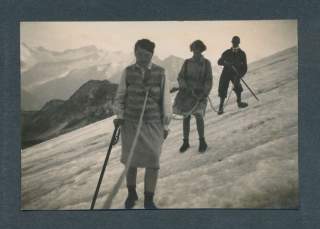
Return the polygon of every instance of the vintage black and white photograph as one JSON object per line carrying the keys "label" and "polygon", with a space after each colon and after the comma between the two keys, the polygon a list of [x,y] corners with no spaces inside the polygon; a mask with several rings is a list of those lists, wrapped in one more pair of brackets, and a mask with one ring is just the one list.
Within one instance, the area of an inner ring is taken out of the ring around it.
{"label": "vintage black and white photograph", "polygon": [[298,43],[297,20],[274,20],[218,21],[89,21],[20,21],[21,120],[21,210],[28,210],[163,209],[299,209],[298,130]]}

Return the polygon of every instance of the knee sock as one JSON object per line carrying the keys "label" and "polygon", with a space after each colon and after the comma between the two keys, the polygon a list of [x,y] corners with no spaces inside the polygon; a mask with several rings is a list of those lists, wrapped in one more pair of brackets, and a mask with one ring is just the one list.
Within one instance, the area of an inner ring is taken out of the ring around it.
{"label": "knee sock", "polygon": [[204,121],[202,116],[198,115],[197,114],[196,119],[197,129],[199,137],[199,139],[205,138],[204,137]]}
{"label": "knee sock", "polygon": [[147,168],[146,167],[145,174],[145,178],[144,183],[145,187],[145,192],[150,193],[154,193],[155,191],[156,186],[158,177],[159,169]]}
{"label": "knee sock", "polygon": [[126,177],[127,187],[135,187],[136,185],[137,170],[138,169],[134,167],[130,167],[128,170]]}
{"label": "knee sock", "polygon": [[219,108],[220,110],[224,108],[223,107],[225,99],[224,97],[220,97],[220,103]]}
{"label": "knee sock", "polygon": [[189,117],[184,118],[183,123],[183,138],[187,140],[188,139],[189,139],[190,126],[190,122],[191,116],[187,116]]}
{"label": "knee sock", "polygon": [[236,92],[237,99],[237,103],[240,103],[241,101],[241,92],[239,93],[240,92]]}

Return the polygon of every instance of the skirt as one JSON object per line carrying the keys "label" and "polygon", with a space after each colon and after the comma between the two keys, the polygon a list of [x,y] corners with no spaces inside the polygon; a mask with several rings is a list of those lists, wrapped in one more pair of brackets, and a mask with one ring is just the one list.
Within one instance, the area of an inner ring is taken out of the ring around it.
{"label": "skirt", "polygon": [[[162,148],[162,145],[164,141],[164,130],[162,122],[149,122],[147,123],[143,123],[141,129],[131,162],[129,166],[138,168],[153,168],[158,169],[160,168],[159,161]],[[138,123],[133,121],[125,120],[124,124],[121,127],[121,135],[122,147],[121,162],[125,165],[127,162],[134,138],[136,134]]]}
{"label": "skirt", "polygon": [[192,115],[201,115],[203,118],[205,115],[205,113],[207,105],[207,99],[202,100],[200,101],[194,96],[184,90],[180,90],[177,94],[174,101],[173,108],[173,113],[178,115],[187,116],[193,109]]}

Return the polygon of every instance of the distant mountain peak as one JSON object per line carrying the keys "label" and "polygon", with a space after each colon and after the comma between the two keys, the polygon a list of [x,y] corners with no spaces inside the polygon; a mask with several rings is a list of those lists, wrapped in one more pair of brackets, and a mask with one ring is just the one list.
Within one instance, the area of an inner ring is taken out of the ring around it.
{"label": "distant mountain peak", "polygon": [[107,80],[90,80],[85,83],[76,91],[75,91],[73,95],[72,94],[69,100],[74,100],[80,97],[86,97],[91,94],[91,92],[96,90],[101,87],[108,87],[108,85],[112,86],[113,88],[115,85],[116,84],[112,84]]}
{"label": "distant mountain peak", "polygon": [[94,45],[89,45],[87,46],[83,46],[79,48],[69,49],[64,50],[62,53],[70,53],[75,52],[81,50],[81,51],[90,52],[94,52],[98,51],[98,48]]}
{"label": "distant mountain peak", "polygon": [[97,85],[105,84],[109,84],[111,83],[107,80],[88,80],[87,82],[82,85],[79,89],[80,90],[84,88],[91,87]]}
{"label": "distant mountain peak", "polygon": [[37,49],[39,51],[44,51],[49,52],[47,51],[51,52],[53,50],[48,50],[48,49],[42,46],[38,46]]}
{"label": "distant mountain peak", "polygon": [[41,111],[45,111],[49,109],[53,109],[53,107],[55,108],[61,105],[66,101],[58,99],[54,99],[49,101],[41,108]]}
{"label": "distant mountain peak", "polygon": [[182,58],[177,56],[170,54],[172,55],[170,55],[163,60],[179,59],[184,59]]}

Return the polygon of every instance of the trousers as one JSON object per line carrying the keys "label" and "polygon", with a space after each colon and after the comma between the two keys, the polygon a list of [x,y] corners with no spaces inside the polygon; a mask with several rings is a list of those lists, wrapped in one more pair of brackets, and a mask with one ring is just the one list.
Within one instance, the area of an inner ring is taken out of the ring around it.
{"label": "trousers", "polygon": [[233,83],[234,89],[233,89],[237,95],[238,96],[243,90],[243,88],[240,82],[240,78],[236,76],[227,74],[224,74],[220,76],[218,92],[219,97],[224,98],[228,97],[227,96],[228,89],[230,81]]}

